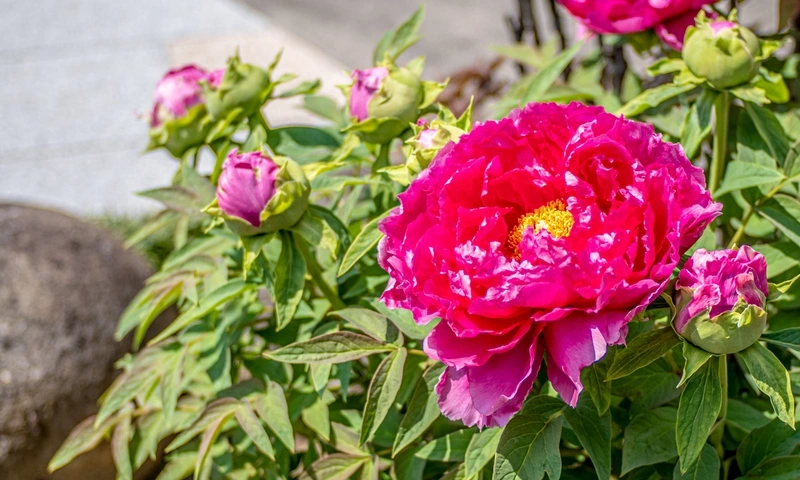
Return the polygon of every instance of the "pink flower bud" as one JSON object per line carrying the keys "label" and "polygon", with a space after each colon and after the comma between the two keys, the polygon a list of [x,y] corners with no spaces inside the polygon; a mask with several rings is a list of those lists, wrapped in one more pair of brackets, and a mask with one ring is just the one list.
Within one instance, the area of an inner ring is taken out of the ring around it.
{"label": "pink flower bud", "polygon": [[209,73],[206,78],[209,85],[215,88],[218,88],[222,81],[226,70],[224,69],[218,69]]}
{"label": "pink flower bud", "polygon": [[152,127],[157,127],[168,117],[178,118],[186,115],[188,109],[202,101],[199,81],[206,78],[207,74],[204,70],[193,65],[189,65],[182,68],[169,71],[158,83],[155,91],[153,108],[150,122]]}
{"label": "pink flower bud", "polygon": [[229,216],[241,218],[255,227],[261,227],[261,214],[276,191],[275,182],[279,167],[273,160],[258,152],[239,154],[235,148],[229,154],[223,165],[223,169],[218,182],[217,196],[220,209]]}
{"label": "pink flower bud", "polygon": [[766,327],[765,301],[769,291],[766,272],[767,262],[763,255],[748,246],[743,246],[737,250],[720,250],[709,252],[704,249],[697,250],[685,264],[676,283],[678,311],[674,321],[676,331],[697,346],[715,354],[734,353],[748,347],[757,340]]}
{"label": "pink flower bud", "polygon": [[426,149],[431,149],[436,147],[435,140],[438,130],[433,128],[426,128],[418,134],[417,141],[419,147]]}
{"label": "pink flower bud", "polygon": [[380,89],[382,81],[389,75],[389,70],[385,67],[375,67],[369,69],[353,71],[352,77],[355,81],[351,89],[350,100],[350,108],[351,116],[355,117],[358,121],[363,121],[369,117],[368,104],[373,97]]}

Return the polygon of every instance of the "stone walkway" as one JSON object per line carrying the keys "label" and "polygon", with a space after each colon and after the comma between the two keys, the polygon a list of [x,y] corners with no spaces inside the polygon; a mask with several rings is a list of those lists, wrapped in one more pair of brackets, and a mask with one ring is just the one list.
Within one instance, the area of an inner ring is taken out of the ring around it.
{"label": "stone walkway", "polygon": [[[149,109],[155,83],[168,68],[193,61],[212,69],[223,66],[226,58],[239,46],[243,60],[266,66],[281,47],[285,49],[281,71],[292,71],[304,78],[323,78],[328,95],[340,94],[334,84],[347,82],[344,65],[330,59],[319,50],[268,21],[264,16],[233,0],[137,0],[133,2],[112,2],[105,0],[40,0],[34,1],[0,0],[0,106],[0,200],[32,203],[84,215],[113,214],[136,214],[159,207],[154,202],[134,196],[133,192],[168,184],[175,167],[174,162],[161,152],[141,154],[147,142],[147,125],[136,117]],[[285,100],[266,111],[271,120],[280,123],[313,121]]]}

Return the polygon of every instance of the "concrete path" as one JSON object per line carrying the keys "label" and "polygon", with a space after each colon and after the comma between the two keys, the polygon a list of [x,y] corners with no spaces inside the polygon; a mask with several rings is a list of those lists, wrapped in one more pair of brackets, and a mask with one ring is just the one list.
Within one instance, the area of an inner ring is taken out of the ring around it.
{"label": "concrete path", "polygon": [[[168,184],[176,165],[162,152],[140,155],[147,142],[147,124],[136,117],[150,108],[154,85],[168,68],[193,61],[212,69],[223,66],[226,58],[239,46],[243,60],[266,66],[281,47],[286,47],[281,71],[292,71],[304,78],[322,77],[331,96],[339,93],[333,84],[347,82],[345,67],[307,43],[285,31],[245,5],[229,0],[138,0],[130,2],[99,0],[40,0],[34,1],[0,0],[0,130],[0,201],[26,202],[82,214],[134,214],[159,207],[154,202],[134,196],[133,192]],[[285,100],[266,111],[271,120],[280,123],[312,121]]]}

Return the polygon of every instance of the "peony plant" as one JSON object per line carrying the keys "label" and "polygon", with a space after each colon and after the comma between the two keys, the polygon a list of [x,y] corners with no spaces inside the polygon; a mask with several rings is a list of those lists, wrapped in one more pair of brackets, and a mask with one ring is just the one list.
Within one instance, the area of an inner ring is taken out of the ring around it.
{"label": "peony plant", "polygon": [[[133,245],[157,231],[171,231],[175,247],[119,319],[117,338],[133,337],[132,352],[118,362],[120,374],[100,400],[98,414],[79,425],[50,462],[54,471],[109,438],[119,479],[128,480],[150,459],[159,465],[158,479],[551,479],[800,479],[800,441],[795,422],[795,392],[800,392],[800,283],[800,125],[797,106],[797,55],[774,57],[786,31],[762,39],[741,23],[735,11],[712,10],[710,1],[560,1],[592,33],[553,56],[518,46],[514,58],[535,58],[536,70],[522,77],[495,105],[497,119],[485,118],[485,105],[455,113],[438,100],[446,84],[425,79],[421,57],[401,63],[400,56],[417,40],[423,9],[381,39],[370,66],[354,71],[339,100],[316,95],[317,80],[290,85],[293,75],[273,78],[274,67],[245,64],[236,54],[221,71],[189,66],[169,72],[157,85],[150,123],[150,148],[163,148],[177,159],[172,185],[140,193],[166,207],[128,241]],[[643,78],[629,70],[620,93],[602,88],[602,44],[630,42],[651,64]],[[271,125],[262,114],[275,101],[294,96],[328,123],[320,127]],[[156,317],[176,312],[163,330],[152,328]],[[209,171],[198,170],[201,153],[217,160]],[[641,38],[652,30],[664,43],[647,47]]]}

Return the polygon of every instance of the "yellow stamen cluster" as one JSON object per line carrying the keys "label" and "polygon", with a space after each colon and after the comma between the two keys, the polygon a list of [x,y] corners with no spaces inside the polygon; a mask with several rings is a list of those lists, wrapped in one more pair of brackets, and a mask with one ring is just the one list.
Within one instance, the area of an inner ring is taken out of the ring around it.
{"label": "yellow stamen cluster", "polygon": [[522,256],[519,250],[519,244],[522,240],[525,231],[529,228],[534,228],[534,233],[538,233],[543,229],[548,231],[552,237],[557,238],[568,236],[574,224],[574,219],[571,213],[566,210],[566,204],[561,200],[553,200],[538,208],[532,212],[519,217],[516,226],[510,231],[506,241],[506,248],[512,258],[518,259]]}

